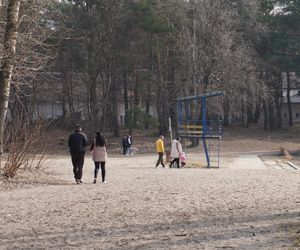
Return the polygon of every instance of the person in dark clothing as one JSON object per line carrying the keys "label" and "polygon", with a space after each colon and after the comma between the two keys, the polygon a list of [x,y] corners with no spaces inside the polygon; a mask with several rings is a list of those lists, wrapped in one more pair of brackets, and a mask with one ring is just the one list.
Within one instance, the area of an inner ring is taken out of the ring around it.
{"label": "person in dark clothing", "polygon": [[127,138],[127,153],[125,153],[131,155],[132,153],[132,148],[131,148],[133,143],[132,140],[132,136],[129,134]]}
{"label": "person in dark clothing", "polygon": [[87,145],[87,140],[86,136],[83,132],[82,134],[82,129],[80,125],[76,125],[76,129],[74,133],[72,133],[69,137],[68,144],[70,151],[73,168],[74,177],[77,184],[81,184],[82,172],[84,163],[85,149]]}
{"label": "person in dark clothing", "polygon": [[123,155],[126,155],[127,149],[127,137],[125,134],[122,140]]}

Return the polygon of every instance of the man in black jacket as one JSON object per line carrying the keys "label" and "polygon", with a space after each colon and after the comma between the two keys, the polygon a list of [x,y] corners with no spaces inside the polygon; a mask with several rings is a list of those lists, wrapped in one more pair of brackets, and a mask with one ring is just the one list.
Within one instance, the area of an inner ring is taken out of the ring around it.
{"label": "man in black jacket", "polygon": [[80,125],[76,125],[76,129],[74,133],[73,133],[69,136],[68,145],[70,149],[71,158],[72,160],[74,177],[77,184],[81,184],[82,173],[84,161],[85,152],[85,148],[87,145],[87,139],[86,134],[82,133],[82,129]]}
{"label": "man in black jacket", "polygon": [[126,155],[127,153],[127,144],[128,146],[127,141],[127,137],[125,134],[122,140],[123,155]]}

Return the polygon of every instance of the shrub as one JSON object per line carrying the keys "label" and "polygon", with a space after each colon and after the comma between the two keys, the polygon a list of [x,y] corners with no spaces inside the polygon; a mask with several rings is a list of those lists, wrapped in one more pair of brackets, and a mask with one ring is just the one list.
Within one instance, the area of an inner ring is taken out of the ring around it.
{"label": "shrub", "polygon": [[45,140],[42,146],[40,144],[43,132],[47,126],[47,122],[41,120],[37,120],[31,123],[28,119],[21,119],[8,123],[5,130],[5,146],[7,153],[7,157],[5,160],[2,172],[8,178],[13,178],[19,170],[24,169],[41,168],[45,163],[48,158],[47,157],[46,153],[49,146]]}

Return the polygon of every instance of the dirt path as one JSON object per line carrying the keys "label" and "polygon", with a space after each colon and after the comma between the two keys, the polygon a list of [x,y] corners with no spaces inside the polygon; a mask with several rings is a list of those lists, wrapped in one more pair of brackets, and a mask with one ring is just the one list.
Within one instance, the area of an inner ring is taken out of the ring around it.
{"label": "dirt path", "polygon": [[34,248],[55,249],[164,249],[297,249],[294,239],[300,219],[300,171],[267,169],[233,169],[229,167],[217,170],[201,169],[157,169],[153,167],[156,158],[151,156],[138,157],[116,158],[109,159],[107,169],[108,184],[92,184],[93,165],[91,159],[86,159],[84,178],[84,185],[74,185],[69,157],[62,157],[54,160],[49,168],[55,172],[57,180],[54,185],[18,190],[0,192],[1,202],[0,209],[0,249]]}

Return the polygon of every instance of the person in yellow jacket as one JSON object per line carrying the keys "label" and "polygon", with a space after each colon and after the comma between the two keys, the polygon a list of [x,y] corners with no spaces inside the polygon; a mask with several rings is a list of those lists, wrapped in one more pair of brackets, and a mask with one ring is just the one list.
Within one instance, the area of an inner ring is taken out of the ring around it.
{"label": "person in yellow jacket", "polygon": [[158,154],[158,160],[156,164],[156,166],[157,168],[160,163],[164,169],[165,167],[165,166],[163,162],[164,148],[164,136],[162,135],[161,134],[159,138],[156,142],[156,150]]}

